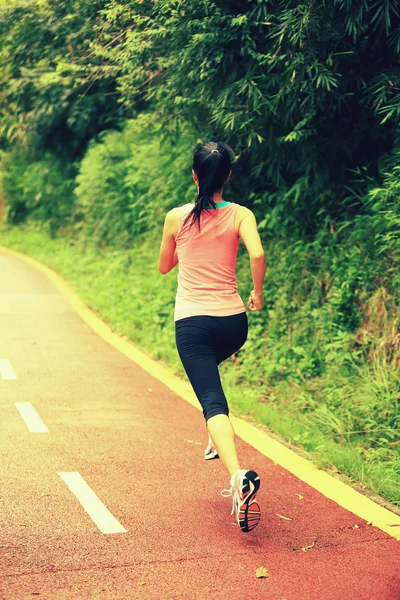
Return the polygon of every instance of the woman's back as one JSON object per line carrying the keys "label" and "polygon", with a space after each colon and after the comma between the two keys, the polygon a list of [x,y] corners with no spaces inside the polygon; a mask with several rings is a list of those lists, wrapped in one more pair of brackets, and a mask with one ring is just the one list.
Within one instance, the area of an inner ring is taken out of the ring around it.
{"label": "woman's back", "polygon": [[230,202],[218,208],[203,212],[201,216],[201,231],[196,227],[189,228],[189,223],[182,224],[194,205],[188,203],[180,208],[180,228],[178,234],[175,238],[179,263],[178,286],[176,298],[174,320],[197,315],[226,316],[240,313],[245,311],[245,306],[238,292],[236,277],[236,262],[239,243],[235,222],[235,218],[240,207],[237,203]]}

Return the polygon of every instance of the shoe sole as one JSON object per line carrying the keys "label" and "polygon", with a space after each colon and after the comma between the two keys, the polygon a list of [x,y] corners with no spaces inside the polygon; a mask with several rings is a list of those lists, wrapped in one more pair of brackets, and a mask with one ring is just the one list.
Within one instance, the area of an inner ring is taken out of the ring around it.
{"label": "shoe sole", "polygon": [[260,480],[258,474],[253,471],[247,471],[243,479],[241,493],[243,499],[238,511],[238,522],[240,529],[244,532],[248,532],[254,529],[258,524],[261,518],[260,507],[256,501],[256,495],[260,487]]}

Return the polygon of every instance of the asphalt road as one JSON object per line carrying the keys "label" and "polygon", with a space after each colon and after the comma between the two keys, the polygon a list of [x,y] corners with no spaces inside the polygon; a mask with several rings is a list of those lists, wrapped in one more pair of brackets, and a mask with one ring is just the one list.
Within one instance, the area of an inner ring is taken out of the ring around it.
{"label": "asphalt road", "polygon": [[[203,453],[207,436],[202,414],[93,332],[45,275],[23,261],[0,252],[0,600],[89,600],[174,599],[185,600],[400,600],[400,545],[395,539],[335,504],[239,439],[238,448],[243,467],[258,470],[262,481],[259,497],[263,520],[252,533],[242,534],[231,515],[231,499],[222,497],[219,492],[230,484],[220,460],[204,462]],[[32,432],[22,413],[29,409],[39,416],[43,431]],[[266,567],[266,578],[255,577],[258,567]]]}

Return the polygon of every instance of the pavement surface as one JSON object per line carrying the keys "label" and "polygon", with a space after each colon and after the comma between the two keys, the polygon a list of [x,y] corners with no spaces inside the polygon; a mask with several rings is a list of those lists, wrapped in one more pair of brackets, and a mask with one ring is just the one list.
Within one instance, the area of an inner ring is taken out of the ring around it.
{"label": "pavement surface", "polygon": [[[19,259],[0,253],[0,600],[91,600],[172,599],[183,600],[230,600],[400,600],[400,545],[395,539],[334,503],[238,438],[238,450],[243,468],[253,468],[260,474],[261,488],[258,497],[262,512],[261,523],[253,532],[242,534],[231,514],[231,499],[219,495],[221,490],[229,487],[229,478],[220,460],[204,461],[203,454],[208,436],[201,413],[97,335],[77,314],[66,299],[44,274]],[[76,474],[93,491],[88,512],[60,474]],[[48,431],[32,432],[20,409],[29,403]],[[100,527],[115,527],[115,533],[104,533]],[[255,576],[258,568],[265,567],[265,577]]]}

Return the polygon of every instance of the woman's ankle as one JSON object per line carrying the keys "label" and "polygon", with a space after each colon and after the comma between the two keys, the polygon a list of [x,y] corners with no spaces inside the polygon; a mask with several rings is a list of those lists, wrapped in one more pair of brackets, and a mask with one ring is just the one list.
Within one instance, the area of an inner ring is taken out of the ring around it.
{"label": "woman's ankle", "polygon": [[234,470],[230,470],[229,468],[229,471],[231,479],[232,479],[237,472],[241,470],[240,468],[241,467],[237,468]]}

